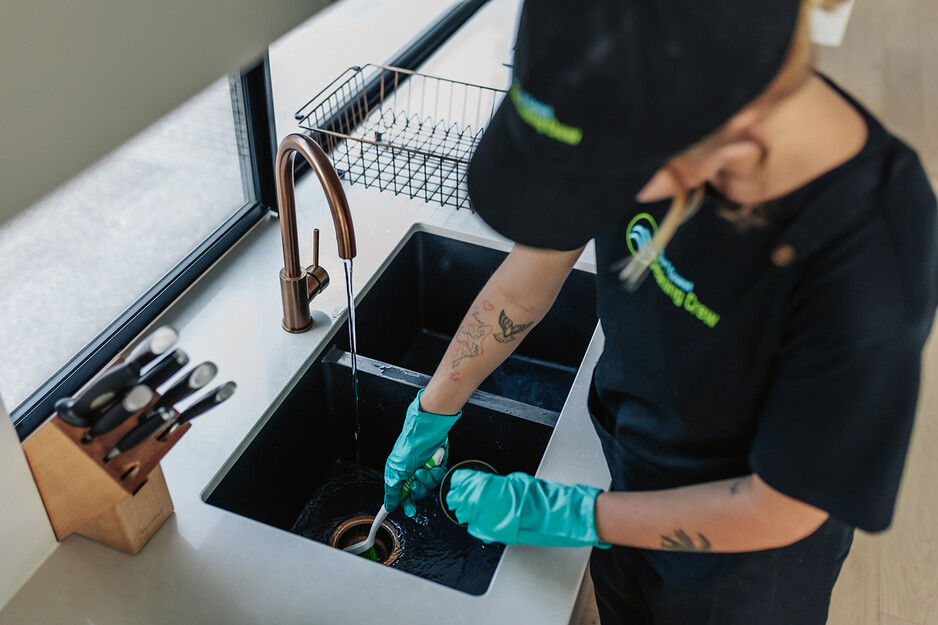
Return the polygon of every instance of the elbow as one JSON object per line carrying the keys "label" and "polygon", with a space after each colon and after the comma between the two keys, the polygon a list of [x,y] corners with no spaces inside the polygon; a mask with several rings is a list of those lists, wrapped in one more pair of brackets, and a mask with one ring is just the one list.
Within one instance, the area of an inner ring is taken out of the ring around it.
{"label": "elbow", "polygon": [[816,532],[826,521],[829,517],[828,513],[818,509],[814,508],[815,513],[802,516],[796,520],[785,524],[782,529],[783,533],[783,540],[779,546],[787,546],[803,540]]}
{"label": "elbow", "polygon": [[829,514],[823,510],[780,492],[771,487],[754,474],[754,503],[757,514],[767,534],[771,536],[772,548],[788,546],[810,536],[829,518]]}

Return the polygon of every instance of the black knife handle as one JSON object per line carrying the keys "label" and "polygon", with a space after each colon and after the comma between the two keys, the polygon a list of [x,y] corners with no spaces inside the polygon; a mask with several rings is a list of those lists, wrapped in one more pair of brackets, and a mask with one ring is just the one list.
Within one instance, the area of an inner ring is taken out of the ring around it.
{"label": "black knife handle", "polygon": [[215,364],[210,362],[204,362],[194,368],[162,395],[155,407],[160,408],[164,407],[169,408],[186,397],[208,384],[217,372],[217,368]]}
{"label": "black knife handle", "polygon": [[157,329],[135,348],[124,362],[110,369],[91,383],[89,387],[77,397],[62,398],[56,402],[55,409],[60,418],[68,424],[78,427],[89,427],[108,409],[114,405],[128,389],[137,384],[142,368],[158,356],[168,350],[178,339],[178,333],[168,325]]}
{"label": "black knife handle", "polygon": [[122,424],[128,417],[146,407],[153,397],[153,390],[143,385],[136,385],[127,395],[122,402],[111,408],[92,424],[82,441],[87,442],[94,438],[110,431]]}
{"label": "black knife handle", "polygon": [[227,400],[236,391],[236,385],[234,381],[230,381],[214,389],[191,405],[187,409],[182,412],[177,420],[177,425],[182,425],[203,414],[207,411]]}
{"label": "black knife handle", "polygon": [[89,427],[103,411],[120,399],[122,394],[129,388],[135,384],[139,377],[140,369],[133,363],[123,363],[110,369],[96,380],[83,392],[76,398],[64,398],[57,401],[55,407],[57,413],[65,422],[78,427]]}
{"label": "black knife handle", "polygon": [[188,356],[182,349],[176,349],[148,369],[141,377],[139,383],[147,386],[154,391],[182,369],[190,361]]}
{"label": "black knife handle", "polygon": [[131,351],[131,353],[125,358],[125,362],[132,363],[141,369],[160,355],[166,352],[175,344],[178,339],[178,333],[172,328],[168,326],[162,326],[153,332]]}
{"label": "black knife handle", "polygon": [[141,423],[132,429],[123,437],[119,440],[106,456],[105,460],[109,460],[114,457],[127,451],[145,441],[162,429],[168,422],[172,421],[175,415],[172,410],[165,408],[161,408],[152,413]]}

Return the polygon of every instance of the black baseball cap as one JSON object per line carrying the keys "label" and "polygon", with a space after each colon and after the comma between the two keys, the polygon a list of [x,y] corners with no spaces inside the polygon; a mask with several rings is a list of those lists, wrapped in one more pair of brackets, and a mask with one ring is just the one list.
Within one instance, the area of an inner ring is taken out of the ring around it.
{"label": "black baseball cap", "polygon": [[635,195],[671,157],[717,129],[764,90],[780,70],[793,38],[802,2],[798,0],[527,0],[522,10],[515,47],[512,87],[487,128],[469,165],[468,184],[472,206],[493,229],[516,242],[535,247],[568,250],[584,245],[632,205]]}

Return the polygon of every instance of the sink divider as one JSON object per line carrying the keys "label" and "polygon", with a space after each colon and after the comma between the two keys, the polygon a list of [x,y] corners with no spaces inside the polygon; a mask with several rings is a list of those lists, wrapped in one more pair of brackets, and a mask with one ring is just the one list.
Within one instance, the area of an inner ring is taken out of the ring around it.
{"label": "sink divider", "polygon": [[[476,389],[467,402],[478,406],[551,427],[555,426],[559,417],[557,412]],[[415,391],[426,387],[431,377],[425,374],[358,354],[356,359],[359,374],[363,373],[391,380],[413,387]],[[351,353],[333,346],[322,358],[322,364],[334,364],[351,370],[352,364]]]}

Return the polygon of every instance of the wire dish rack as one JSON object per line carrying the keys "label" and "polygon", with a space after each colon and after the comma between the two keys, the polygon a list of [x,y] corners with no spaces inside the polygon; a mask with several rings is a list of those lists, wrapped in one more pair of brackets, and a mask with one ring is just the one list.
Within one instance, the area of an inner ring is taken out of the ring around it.
{"label": "wire dish rack", "polygon": [[484,131],[506,91],[422,74],[395,67],[370,64],[349,68],[295,114],[298,124],[330,154],[339,175],[352,184],[359,184],[457,208],[470,207],[465,181],[469,161]]}

